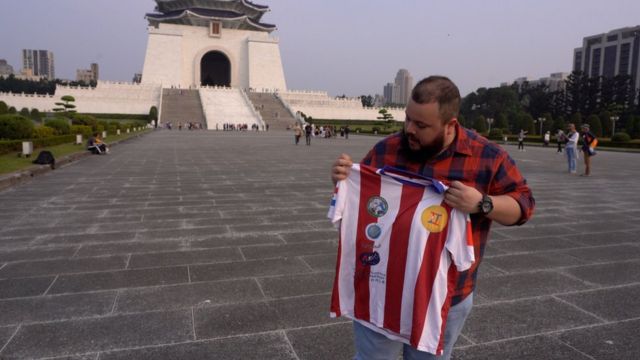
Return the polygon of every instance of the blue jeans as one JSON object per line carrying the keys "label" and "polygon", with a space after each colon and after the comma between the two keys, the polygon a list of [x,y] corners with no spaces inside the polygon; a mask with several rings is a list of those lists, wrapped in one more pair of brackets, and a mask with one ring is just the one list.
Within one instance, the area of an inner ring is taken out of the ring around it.
{"label": "blue jeans", "polygon": [[353,322],[354,326],[354,334],[356,353],[354,360],[396,360],[402,350],[404,360],[449,360],[451,356],[453,348],[460,334],[466,319],[471,311],[473,303],[473,292],[463,301],[455,306],[451,307],[448,315],[444,337],[444,353],[440,356],[418,350],[408,345],[401,342],[389,339],[385,336],[370,329],[356,321]]}
{"label": "blue jeans", "polygon": [[566,150],[566,154],[568,161],[568,170],[573,173],[576,172],[576,150],[572,147],[566,147],[565,150]]}

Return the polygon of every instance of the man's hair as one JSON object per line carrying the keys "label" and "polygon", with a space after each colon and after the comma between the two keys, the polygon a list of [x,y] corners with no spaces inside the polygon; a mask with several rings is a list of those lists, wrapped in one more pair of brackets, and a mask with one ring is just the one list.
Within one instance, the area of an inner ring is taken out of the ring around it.
{"label": "man's hair", "polygon": [[412,91],[411,97],[413,101],[419,104],[426,104],[436,102],[439,106],[439,112],[444,124],[448,123],[453,118],[458,116],[461,100],[460,93],[457,87],[449,78],[442,76],[430,76],[418,82]]}

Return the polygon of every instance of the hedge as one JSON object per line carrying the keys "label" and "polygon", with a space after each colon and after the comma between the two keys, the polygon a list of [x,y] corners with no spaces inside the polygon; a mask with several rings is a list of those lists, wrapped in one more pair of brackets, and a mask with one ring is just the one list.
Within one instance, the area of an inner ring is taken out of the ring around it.
{"label": "hedge", "polygon": [[[58,145],[67,143],[71,143],[75,142],[75,135],[65,135],[63,136],[58,136],[42,139],[38,139],[28,140],[33,142],[34,149],[39,148]],[[0,141],[0,155],[6,154],[14,152],[18,152],[22,150],[22,144],[23,140],[8,140],[6,141]]]}
{"label": "hedge", "polygon": [[47,126],[54,129],[56,133],[56,135],[66,135],[70,134],[70,126],[68,120],[60,118],[53,118],[55,119],[50,119],[45,121],[45,126]]}
{"label": "hedge", "polygon": [[19,115],[11,114],[7,114],[3,115],[0,115],[0,139],[8,139],[12,140],[19,139],[27,139],[31,137],[33,133],[34,129],[34,125],[31,120]]}

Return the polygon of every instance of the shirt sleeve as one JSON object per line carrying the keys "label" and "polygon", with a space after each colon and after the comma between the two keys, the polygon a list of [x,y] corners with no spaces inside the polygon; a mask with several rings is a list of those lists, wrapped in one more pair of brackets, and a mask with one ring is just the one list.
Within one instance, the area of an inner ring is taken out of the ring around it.
{"label": "shirt sleeve", "polygon": [[508,154],[504,153],[497,161],[497,168],[494,173],[494,177],[488,193],[490,195],[507,195],[515,199],[519,204],[521,211],[521,215],[519,221],[515,224],[520,225],[525,223],[533,214],[535,206],[535,201],[531,191],[525,179],[520,172],[512,158]]}
{"label": "shirt sleeve", "polygon": [[472,266],[475,260],[471,223],[469,215],[453,209],[450,214],[451,218],[449,222],[447,238],[445,246],[449,252],[456,267],[459,272],[467,270]]}
{"label": "shirt sleeve", "polygon": [[340,221],[342,218],[346,202],[348,188],[346,180],[342,180],[337,183],[336,187],[332,196],[330,205],[329,210],[327,216],[333,224],[337,227],[340,225]]}

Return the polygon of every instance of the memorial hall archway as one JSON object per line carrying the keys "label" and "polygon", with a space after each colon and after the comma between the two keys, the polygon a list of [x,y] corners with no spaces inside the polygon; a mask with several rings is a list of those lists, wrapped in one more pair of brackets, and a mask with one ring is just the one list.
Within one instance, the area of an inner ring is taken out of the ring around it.
{"label": "memorial hall archway", "polygon": [[201,74],[200,79],[201,86],[222,86],[231,87],[231,66],[229,58],[224,53],[217,51],[210,51],[203,56],[200,65]]}

